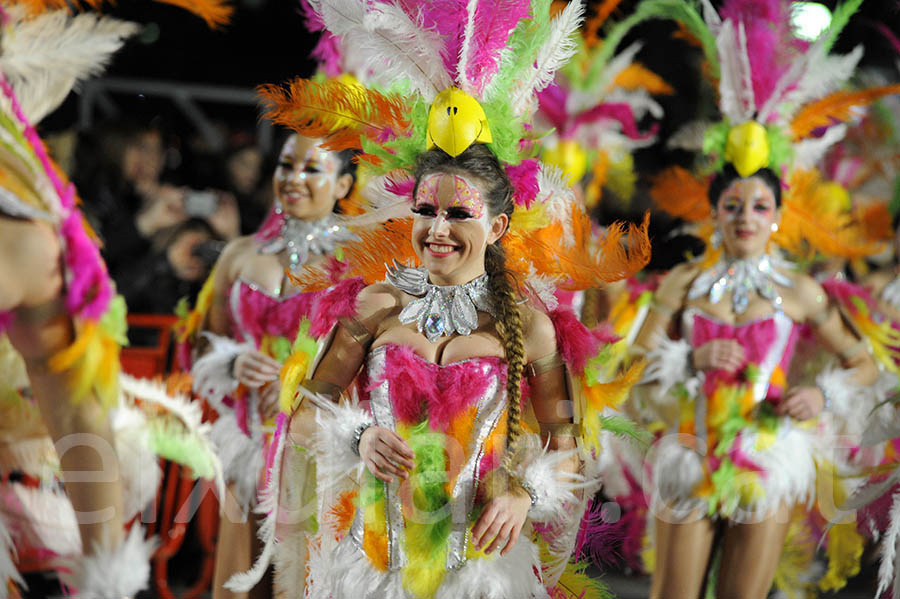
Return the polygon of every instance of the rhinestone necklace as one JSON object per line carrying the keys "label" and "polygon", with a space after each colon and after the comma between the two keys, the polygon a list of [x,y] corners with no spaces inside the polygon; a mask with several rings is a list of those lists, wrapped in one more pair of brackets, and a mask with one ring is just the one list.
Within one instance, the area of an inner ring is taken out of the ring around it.
{"label": "rhinestone necklace", "polygon": [[273,238],[262,245],[259,251],[264,254],[274,254],[286,250],[291,272],[296,272],[308,259],[310,254],[325,255],[333,253],[339,243],[358,239],[357,237],[341,224],[334,215],[330,215],[320,220],[314,221],[301,220],[285,215],[279,233]]}
{"label": "rhinestone necklace", "polygon": [[487,272],[463,285],[438,286],[428,282],[428,271],[424,268],[409,268],[394,262],[394,266],[388,270],[387,279],[394,287],[418,298],[411,301],[401,312],[398,318],[404,324],[415,322],[419,332],[424,334],[431,343],[442,337],[454,334],[468,335],[478,327],[477,311],[481,310],[496,317],[488,288],[488,277]]}
{"label": "rhinestone necklace", "polygon": [[755,291],[762,297],[771,301],[772,305],[779,310],[783,300],[775,286],[792,287],[793,283],[789,277],[775,270],[774,266],[791,267],[790,263],[781,259],[764,254],[756,258],[727,260],[723,258],[711,268],[700,274],[691,285],[688,295],[689,300],[708,295],[710,303],[717,304],[728,291],[732,291],[732,306],[736,314],[744,314],[749,304],[751,292]]}

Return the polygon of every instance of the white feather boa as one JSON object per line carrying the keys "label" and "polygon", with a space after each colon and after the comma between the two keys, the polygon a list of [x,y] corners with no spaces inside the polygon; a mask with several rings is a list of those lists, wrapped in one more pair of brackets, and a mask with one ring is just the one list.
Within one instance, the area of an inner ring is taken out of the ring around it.
{"label": "white feather boa", "polygon": [[235,359],[239,354],[255,349],[250,342],[239,343],[228,337],[205,332],[201,334],[210,344],[210,350],[194,363],[191,372],[193,379],[193,391],[208,400],[217,411],[222,407],[222,398],[234,392],[238,385],[238,381],[234,377],[231,370]]}
{"label": "white feather boa", "polygon": [[61,570],[60,577],[65,584],[76,590],[76,596],[80,599],[121,599],[125,597],[132,597],[147,587],[149,581],[150,567],[149,561],[157,545],[156,539],[145,540],[143,527],[135,525],[118,547],[112,548],[108,540],[94,545],[89,553],[75,559],[62,560],[69,571]]}
{"label": "white feather boa", "polygon": [[655,401],[660,405],[669,404],[675,401],[674,394],[669,393],[678,383],[686,383],[689,393],[696,393],[699,389],[699,379],[692,373],[691,362],[692,347],[687,341],[683,340],[676,341],[660,334],[656,347],[646,354],[647,364],[641,384],[655,383],[653,393]]}

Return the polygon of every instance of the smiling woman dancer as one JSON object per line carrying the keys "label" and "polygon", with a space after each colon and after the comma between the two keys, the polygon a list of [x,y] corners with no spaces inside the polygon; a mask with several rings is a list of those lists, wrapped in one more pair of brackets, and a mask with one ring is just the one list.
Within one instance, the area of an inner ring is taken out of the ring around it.
{"label": "smiling woman dancer", "polygon": [[[317,2],[326,27],[338,27],[346,39],[363,40],[374,34],[364,23],[379,23],[378,35],[398,36],[417,47],[418,65],[399,63],[389,76],[407,95],[387,94],[334,82],[294,81],[289,91],[267,87],[275,120],[316,135],[335,133],[327,143],[363,148],[372,179],[365,192],[376,206],[358,218],[360,241],[344,246],[350,275],[360,275],[366,287],[338,286],[318,299],[313,318],[339,318],[300,394],[303,403],[284,424],[287,433],[271,454],[265,532],[284,596],[387,598],[545,598],[567,587],[585,587],[590,581],[567,568],[593,476],[589,465],[598,450],[596,438],[605,423],[598,415],[605,401],[625,387],[614,381],[608,388],[585,376],[604,345],[567,310],[556,310],[553,281],[577,290],[625,276],[646,264],[649,248],[645,227],[628,230],[632,253],[621,246],[623,227],[613,227],[596,254],[588,254],[577,241],[590,233],[589,219],[557,172],[534,161],[524,122],[537,88],[566,56],[565,40],[577,32],[582,5],[573,1],[551,22],[544,2],[459,2],[417,5],[360,2],[357,24],[342,20],[342,2]],[[310,441],[310,403],[320,407],[314,439],[318,487],[318,532],[308,542],[281,517],[297,510],[294,459]],[[301,276],[306,287],[327,286],[327,271]],[[377,54],[372,64],[393,58]]]}
{"label": "smiling woman dancer", "polygon": [[[318,264],[333,253],[339,242],[353,238],[334,214],[336,202],[349,194],[354,183],[352,153],[324,150],[319,140],[291,133],[283,145],[273,177],[275,204],[267,220],[255,235],[238,238],[226,246],[198,302],[194,322],[204,321],[202,337],[208,344],[192,369],[195,392],[208,399],[219,413],[213,432],[229,487],[229,495],[223,499],[214,582],[214,597],[236,597],[222,585],[234,574],[248,569],[258,553],[255,520],[247,514],[256,504],[256,492],[264,462],[267,440],[264,425],[279,412],[279,373],[283,362],[301,331],[301,322],[309,316],[315,293],[302,293],[292,286],[286,272],[299,273],[304,266]],[[268,597],[272,590],[262,583],[250,596]]]}

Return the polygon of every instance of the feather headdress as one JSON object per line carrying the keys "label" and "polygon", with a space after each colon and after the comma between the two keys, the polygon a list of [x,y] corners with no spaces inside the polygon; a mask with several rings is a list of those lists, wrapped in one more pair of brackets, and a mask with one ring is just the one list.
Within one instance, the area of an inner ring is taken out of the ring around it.
{"label": "feather headdress", "polygon": [[[584,288],[596,283],[598,274],[603,281],[617,280],[643,267],[649,258],[648,226],[614,227],[596,246],[591,243],[589,221],[582,209],[575,209],[574,196],[558,170],[529,157],[534,151],[526,124],[537,103],[537,93],[548,86],[559,68],[581,47],[575,40],[582,14],[582,2],[572,2],[551,19],[549,0],[450,0],[425,4],[402,0],[319,0],[310,2],[326,30],[367,56],[371,83],[379,89],[331,81],[294,80],[287,86],[262,86],[259,91],[269,105],[268,117],[305,135],[325,138],[326,146],[335,149],[354,147],[364,150],[360,160],[371,177],[363,192],[372,206],[367,213],[346,221],[361,239],[344,247],[350,271],[342,270],[344,276],[362,275],[367,282],[381,281],[393,259],[413,265],[416,259],[409,248],[411,173],[417,158],[432,140],[429,130],[430,108],[451,87],[476,102],[475,113],[482,109],[490,139],[481,139],[504,164],[515,191],[516,209],[505,242],[511,268],[522,278],[545,290],[547,280],[568,288]],[[329,286],[335,265],[325,265],[302,274],[297,282],[308,289]]]}
{"label": "feather headdress", "polygon": [[[656,119],[662,118],[662,108],[651,96],[673,93],[672,89],[663,79],[633,59],[642,46],[637,42],[615,55],[607,44],[596,39],[596,32],[612,8],[602,5],[591,19],[585,37],[579,38],[577,51],[573,59],[559,70],[553,83],[538,94],[537,127],[554,130],[542,140],[542,156],[544,160],[560,167],[573,183],[581,179],[588,170],[592,171],[591,183],[586,190],[585,203],[591,208],[599,201],[603,186],[609,187],[621,201],[628,201],[633,193],[636,179],[633,168],[632,151],[655,142],[655,130],[640,131],[637,124],[647,113]],[[616,27],[612,33],[613,39],[620,40],[622,31]]]}
{"label": "feather headdress", "polygon": [[719,13],[705,0],[698,4],[685,0],[644,0],[626,22],[632,23],[651,18],[670,18],[678,21],[699,40],[712,74],[717,80],[721,122],[707,128],[701,147],[694,147],[713,158],[716,170],[730,161],[744,177],[763,167],[769,167],[787,177],[792,167],[808,169],[815,166],[828,148],[841,139],[846,131],[839,124],[858,114],[859,109],[886,95],[900,92],[899,86],[886,86],[851,92],[843,90],[862,56],[861,45],[846,55],[832,55],[830,49],[863,0],[847,0],[835,9],[830,26],[811,44],[794,36],[790,21],[791,0],[725,0]]}

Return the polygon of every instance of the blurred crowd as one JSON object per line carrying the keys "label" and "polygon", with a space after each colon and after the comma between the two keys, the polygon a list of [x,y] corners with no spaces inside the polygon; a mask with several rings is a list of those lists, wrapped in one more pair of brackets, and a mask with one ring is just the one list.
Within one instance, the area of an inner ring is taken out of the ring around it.
{"label": "blurred crowd", "polygon": [[273,171],[276,156],[266,156],[253,133],[241,130],[226,131],[227,144],[223,151],[211,151],[200,142],[172,135],[160,122],[119,120],[78,133],[67,161],[72,178],[80,193],[83,211],[102,242],[103,252],[110,274],[132,313],[171,313],[181,297],[196,295],[226,242],[239,235],[251,233],[259,227],[272,201],[271,184],[265,173]]}

